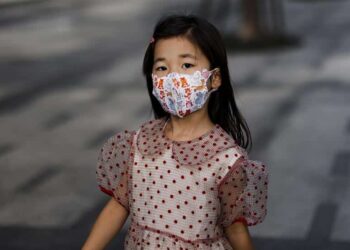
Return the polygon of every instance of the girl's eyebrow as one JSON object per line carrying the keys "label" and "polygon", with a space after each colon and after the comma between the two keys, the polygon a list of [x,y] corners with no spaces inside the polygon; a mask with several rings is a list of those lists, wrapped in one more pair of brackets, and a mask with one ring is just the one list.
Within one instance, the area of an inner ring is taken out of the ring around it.
{"label": "girl's eyebrow", "polygon": [[189,53],[184,53],[186,54],[180,54],[179,57],[184,58],[189,58],[187,57],[194,59],[196,59],[196,56]]}
{"label": "girl's eyebrow", "polygon": [[[184,53],[186,54],[179,54],[179,57],[182,58],[191,58],[195,60],[196,60],[196,56],[189,53]],[[160,61],[165,61],[166,59],[162,57],[158,57],[160,58],[156,58],[154,61],[154,64]]]}

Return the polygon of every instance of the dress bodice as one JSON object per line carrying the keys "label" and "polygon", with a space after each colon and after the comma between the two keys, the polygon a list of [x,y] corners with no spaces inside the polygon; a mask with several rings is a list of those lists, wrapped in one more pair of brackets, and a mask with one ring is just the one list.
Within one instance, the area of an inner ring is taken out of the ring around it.
{"label": "dress bodice", "polygon": [[208,246],[215,244],[219,244],[217,249],[230,249],[228,243],[223,234],[223,228],[239,220],[249,226],[255,225],[263,221],[266,214],[267,187],[268,179],[266,167],[262,162],[249,160],[246,152],[217,124],[209,131],[203,135],[192,140],[184,141],[173,141],[165,136],[164,129],[166,123],[165,119],[157,119],[146,122],[136,131],[124,131],[110,138],[104,145],[99,156],[99,161],[96,173],[101,190],[113,196],[129,211],[131,218],[131,223],[125,243],[125,247],[136,247],[138,241],[141,245],[147,242],[166,246],[176,243],[185,246],[186,244]]}

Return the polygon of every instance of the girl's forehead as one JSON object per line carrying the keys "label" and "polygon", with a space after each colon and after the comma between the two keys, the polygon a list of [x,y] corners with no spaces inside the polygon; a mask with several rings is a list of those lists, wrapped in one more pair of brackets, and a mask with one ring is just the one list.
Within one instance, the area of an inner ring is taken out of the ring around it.
{"label": "girl's forehead", "polygon": [[197,59],[195,60],[199,60],[204,57],[204,56],[199,47],[194,44],[185,37],[174,37],[170,38],[160,39],[156,42],[155,46],[154,55],[155,60],[158,58],[162,58],[169,59],[178,57],[182,55],[192,55]]}

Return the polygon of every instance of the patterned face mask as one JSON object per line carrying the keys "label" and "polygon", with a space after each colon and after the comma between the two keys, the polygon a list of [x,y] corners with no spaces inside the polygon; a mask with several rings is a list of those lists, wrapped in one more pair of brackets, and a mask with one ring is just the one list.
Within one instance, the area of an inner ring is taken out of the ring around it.
{"label": "patterned face mask", "polygon": [[217,68],[210,71],[206,69],[196,71],[192,74],[183,74],[175,72],[170,73],[167,75],[162,77],[152,74],[153,85],[153,89],[152,93],[160,103],[165,111],[182,118],[183,117],[203,107],[211,93],[217,89],[208,90],[207,83],[208,79]]}

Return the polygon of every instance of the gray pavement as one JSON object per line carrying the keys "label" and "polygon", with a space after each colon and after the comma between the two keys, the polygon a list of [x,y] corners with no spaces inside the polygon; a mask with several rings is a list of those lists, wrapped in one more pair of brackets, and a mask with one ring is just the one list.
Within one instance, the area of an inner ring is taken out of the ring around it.
{"label": "gray pavement", "polygon": [[[199,1],[122,0],[114,1],[67,2],[65,7],[53,5],[53,1],[42,2],[21,11],[11,8],[11,13],[0,9],[0,127],[0,243],[0,249],[77,249],[85,239],[91,226],[107,199],[97,188],[94,172],[98,149],[109,135],[126,128],[137,128],[142,121],[151,118],[151,111],[141,70],[142,58],[155,21],[162,13],[171,11],[194,12],[201,8]],[[250,228],[257,250],[332,249],[350,249],[350,142],[350,34],[346,31],[350,25],[350,3],[346,1],[321,1],[315,4],[292,1],[284,1],[288,33],[302,36],[302,47],[265,53],[229,53],[229,62],[238,104],[252,131],[254,145],[251,157],[265,162],[269,166],[270,176],[268,215],[263,223]],[[210,18],[224,32],[237,25],[237,3],[214,5]],[[121,249],[128,221],[122,233],[116,237],[108,249]],[[223,9],[228,16],[218,15]]]}

